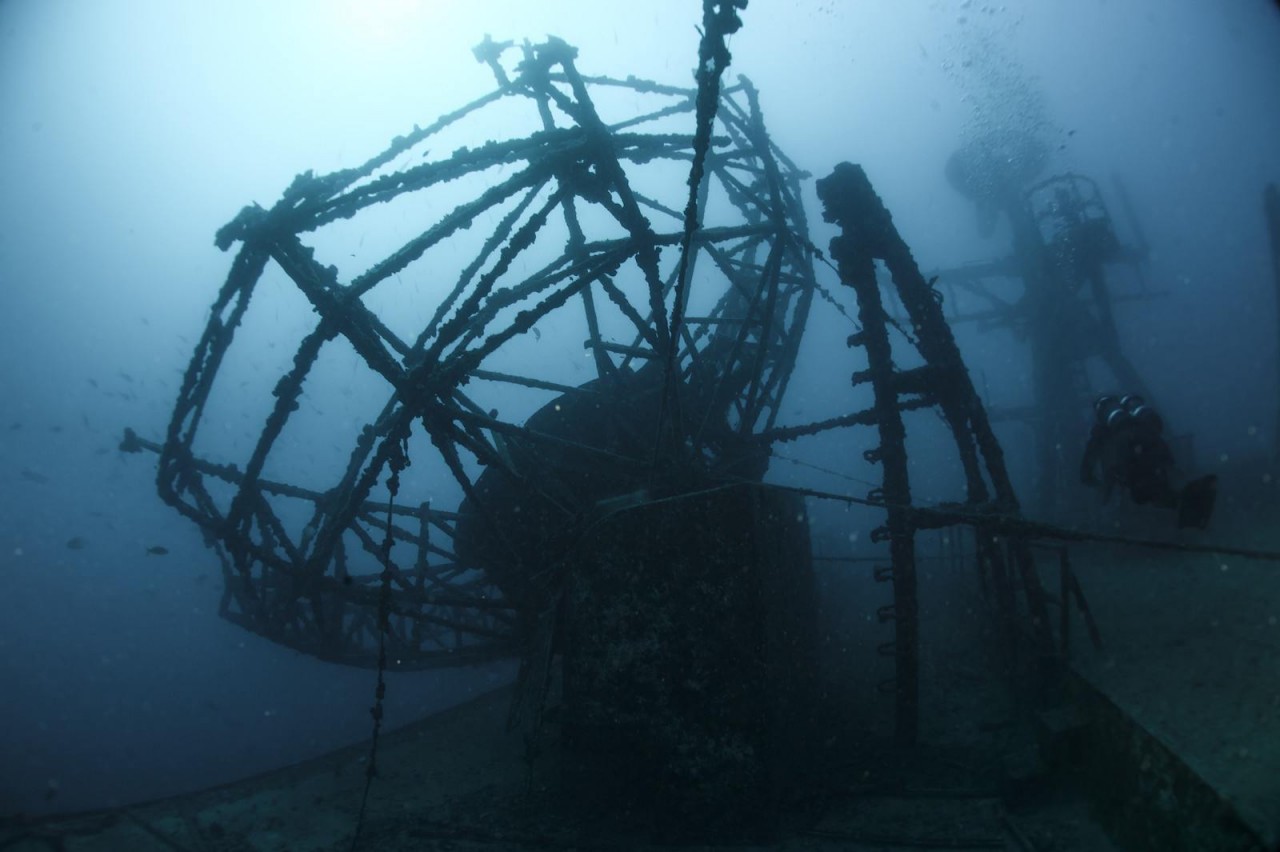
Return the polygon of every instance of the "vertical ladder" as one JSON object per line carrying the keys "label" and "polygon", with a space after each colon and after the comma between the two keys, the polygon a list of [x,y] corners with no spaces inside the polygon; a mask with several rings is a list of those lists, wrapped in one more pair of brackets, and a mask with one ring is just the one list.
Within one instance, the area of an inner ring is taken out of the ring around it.
{"label": "vertical ladder", "polygon": [[[876,571],[879,579],[892,580],[893,604],[880,610],[881,619],[895,622],[894,642],[885,647],[895,659],[895,739],[904,746],[915,743],[919,724],[919,638],[914,533],[925,525],[912,507],[902,411],[904,395],[938,406],[952,433],[967,486],[967,502],[971,507],[1007,516],[1019,514],[1019,505],[1005,466],[1003,453],[942,311],[940,295],[924,277],[861,167],[843,162],[816,185],[826,219],[842,229],[829,245],[843,283],[855,290],[862,329],[850,338],[850,345],[865,349],[869,368],[853,375],[854,384],[869,383],[874,397],[872,410],[881,442],[863,453],[865,460],[882,465],[882,486],[868,496],[886,506],[887,522],[872,533],[872,541],[889,541],[891,566]],[[1051,656],[1054,643],[1045,595],[1036,574],[1026,539],[998,540],[980,531],[977,537],[978,558],[988,567],[1011,644],[1015,593],[1011,568],[1018,571],[1039,653]],[[896,369],[887,326],[888,318],[875,274],[876,260],[884,262],[911,323],[914,344],[925,365],[905,371]]]}

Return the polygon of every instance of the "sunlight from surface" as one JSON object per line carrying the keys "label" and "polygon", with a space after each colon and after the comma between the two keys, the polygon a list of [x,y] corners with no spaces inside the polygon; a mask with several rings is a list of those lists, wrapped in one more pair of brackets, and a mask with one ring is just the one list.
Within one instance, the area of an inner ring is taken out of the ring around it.
{"label": "sunlight from surface", "polygon": [[430,3],[423,0],[342,0],[335,5],[335,15],[338,28],[349,36],[353,45],[358,48],[377,49],[388,47],[415,32],[419,32],[424,18],[429,11],[434,13],[433,17],[448,19],[449,3]]}

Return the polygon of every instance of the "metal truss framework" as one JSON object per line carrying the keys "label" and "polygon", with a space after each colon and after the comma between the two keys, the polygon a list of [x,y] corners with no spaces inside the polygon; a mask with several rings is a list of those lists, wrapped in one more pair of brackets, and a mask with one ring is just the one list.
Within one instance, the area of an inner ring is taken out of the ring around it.
{"label": "metal truss framework", "polygon": [[[425,432],[469,500],[485,510],[466,457],[553,501],[558,494],[512,464],[513,449],[569,451],[640,478],[675,467],[713,470],[735,464],[734,454],[795,435],[774,426],[817,286],[799,189],[804,174],[770,142],[750,81],[723,86],[709,113],[700,201],[717,192],[738,221],[692,229],[676,206],[633,188],[632,174],[651,163],[690,164],[699,158],[694,135],[646,132],[675,116],[700,112],[699,90],[579,74],[573,48],[554,39],[522,50],[522,60],[510,77],[499,61],[507,46],[486,41],[475,54],[493,67],[499,84],[492,93],[401,138],[363,166],[323,176],[300,175],[271,210],[248,206],[216,235],[219,248],[240,247],[189,365],[163,445],[127,435],[125,448],[159,453],[158,487],[162,498],[199,526],[223,562],[225,586],[220,615],[271,640],[329,661],[371,667],[378,664],[380,579],[391,578],[385,626],[388,669],[411,669],[468,664],[517,655],[530,617],[474,565],[460,564],[454,544],[459,512],[426,505],[390,505],[371,496],[415,430]],[[275,401],[250,457],[236,464],[202,458],[195,445],[217,375],[266,270],[282,270],[319,316],[274,389]],[[307,489],[265,478],[264,469],[322,351],[342,339],[393,389],[379,415],[360,432],[339,480],[326,489]],[[593,392],[664,361],[667,366],[660,426],[649,453],[628,458],[503,420],[479,405],[464,387],[474,381],[524,388],[554,400]],[[305,239],[324,226],[400,197],[431,190],[500,167],[503,174],[367,270],[346,280],[318,261]],[[395,335],[366,297],[486,214],[500,220],[459,273],[428,324],[411,340]],[[489,360],[546,316],[581,310],[596,381],[580,387],[492,368]],[[537,110],[541,130],[397,169],[394,165],[452,124],[506,99],[526,99]],[[606,125],[592,100],[601,93],[622,90],[660,98],[662,107]],[[562,219],[569,238],[556,258],[526,275],[515,271],[553,218]],[[686,313],[694,263],[724,287],[711,309],[695,317]],[[283,521],[281,500],[303,501],[310,517],[300,531]],[[383,535],[411,548],[404,564],[389,558]],[[666,388],[704,387],[691,416],[688,396]],[[603,219],[618,237],[594,238],[591,223]],[[664,263],[663,251],[688,243],[679,263]],[[605,305],[615,321],[606,330]]]}
{"label": "metal truss framework", "polygon": [[[1037,470],[1036,509],[1046,513],[1070,503],[1074,456],[1060,449],[1079,443],[1076,424],[1090,410],[1096,393],[1086,365],[1095,361],[1111,379],[1111,389],[1151,397],[1137,369],[1124,354],[1114,318],[1114,303],[1151,299],[1161,294],[1147,290],[1143,270],[1148,249],[1119,178],[1114,185],[1139,243],[1135,247],[1121,244],[1097,183],[1085,176],[1066,172],[1025,186],[1008,179],[1016,189],[1000,197],[999,210],[1010,222],[1013,253],[1010,257],[938,271],[941,288],[964,291],[987,306],[948,317],[950,324],[977,322],[979,329],[1007,328],[1028,345],[1034,399],[1024,405],[992,409],[992,419],[1020,421],[1030,426],[1036,440]],[[1137,292],[1117,294],[1109,280],[1109,267],[1129,265],[1141,286]]]}

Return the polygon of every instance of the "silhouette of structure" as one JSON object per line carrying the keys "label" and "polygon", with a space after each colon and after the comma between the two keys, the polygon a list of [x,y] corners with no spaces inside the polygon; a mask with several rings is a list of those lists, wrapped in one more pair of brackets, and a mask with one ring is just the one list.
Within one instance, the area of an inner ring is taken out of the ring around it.
{"label": "silhouette of structure", "polygon": [[[1036,506],[1039,512],[1050,515],[1068,507],[1081,438],[1080,430],[1096,394],[1095,384],[1101,372],[1090,375],[1089,364],[1094,361],[1110,378],[1110,388],[1150,396],[1139,374],[1122,350],[1112,304],[1122,298],[1150,298],[1144,282],[1138,292],[1119,297],[1112,292],[1108,271],[1120,264],[1133,266],[1140,280],[1147,248],[1139,230],[1137,247],[1124,246],[1116,236],[1113,220],[1095,181],[1073,172],[1037,180],[1047,161],[1047,152],[1037,139],[1014,131],[974,139],[953,153],[945,169],[952,186],[975,203],[980,231],[989,236],[1001,216],[1009,223],[1012,256],[939,271],[941,285],[959,288],[987,303],[990,308],[951,317],[952,323],[979,322],[988,327],[1006,327],[1025,339],[1030,355],[1032,398],[1026,405],[992,411],[992,417],[1026,423],[1035,435],[1037,464]],[[1122,185],[1116,184],[1126,211],[1129,206]],[[1016,281],[1014,292],[1000,282]]]}
{"label": "silhouette of structure", "polygon": [[[129,433],[124,448],[159,452],[159,494],[200,527],[224,564],[223,617],[276,642],[327,660],[379,669],[379,723],[382,670],[464,665],[510,656],[523,659],[512,723],[536,727],[554,678],[563,693],[572,740],[624,751],[642,790],[661,774],[669,811],[695,810],[706,773],[732,779],[741,805],[725,816],[736,824],[773,794],[789,750],[774,744],[801,726],[790,719],[812,661],[812,581],[803,498],[759,485],[817,284],[799,189],[804,175],[771,143],[749,80],[719,88],[732,14],[709,26],[696,90],[581,75],[573,48],[558,39],[518,49],[488,40],[475,51],[498,78],[495,92],[400,139],[363,166],[325,176],[300,175],[273,208],[247,207],[216,235],[219,248],[240,247],[184,379],[165,442],[157,446]],[[224,364],[257,291],[280,279],[297,289],[317,318],[272,391],[271,410],[245,461],[213,461],[203,439]],[[330,481],[308,488],[267,475],[300,413],[305,384],[325,381],[326,359],[343,355],[388,391]],[[334,226],[423,195],[438,216],[369,267],[345,272],[321,260]],[[516,105],[533,130],[432,161],[428,143],[491,109],[505,128]],[[578,333],[593,376],[573,380],[561,364],[532,370],[541,323],[559,340]],[[404,302],[389,298],[408,279],[437,281],[452,267],[452,281],[421,328],[404,330]],[[445,507],[412,491],[410,464],[451,478],[458,503]],[[690,197],[683,213],[663,195],[686,177]],[[622,95],[649,110],[606,121]],[[486,228],[477,245],[457,250],[469,228]],[[511,49],[521,57],[512,75],[499,61]],[[693,113],[697,131],[691,139],[681,119]],[[373,495],[385,477],[389,497]]]}
{"label": "silhouette of structure", "polygon": [[[896,736],[901,744],[915,743],[919,712],[918,602],[914,539],[917,530],[973,522],[973,515],[987,514],[1009,519],[1019,516],[1019,504],[1000,447],[941,308],[942,297],[920,271],[862,168],[844,162],[817,185],[827,220],[843,228],[830,247],[844,283],[856,290],[861,328],[848,342],[865,349],[869,368],[854,375],[853,382],[871,384],[874,396],[873,414],[881,443],[863,454],[867,460],[883,465],[883,486],[869,496],[887,507],[887,523],[872,532],[872,540],[889,542],[890,564],[876,570],[877,579],[892,582],[893,604],[880,608],[880,619],[894,623],[895,639],[881,649],[895,659]],[[1047,598],[1036,572],[1028,535],[994,536],[978,521],[977,560],[994,593],[1011,648],[1020,606],[1024,603],[1037,656],[1047,660],[1056,654]],[[952,434],[966,482],[965,515],[936,510],[924,516],[912,504],[902,409],[922,406],[937,407]],[[883,298],[874,265],[884,262],[916,338],[911,341],[925,364],[906,370],[896,368]],[[1062,564],[1063,588],[1071,584],[1069,565]],[[1021,604],[1014,598],[1019,587],[1024,595]],[[1065,615],[1068,597],[1059,599]],[[1075,598],[1086,612],[1082,597]]]}
{"label": "silhouette of structure", "polygon": [[[849,316],[817,280],[801,195],[806,176],[771,143],[750,82],[720,85],[742,0],[705,0],[696,89],[581,75],[564,41],[516,47],[487,40],[474,51],[498,81],[494,92],[402,138],[358,169],[298,177],[272,209],[249,206],[217,234],[218,247],[239,249],[189,366],[163,443],[127,431],[122,449],[159,454],[158,493],[199,527],[223,564],[222,616],[269,639],[326,660],[377,669],[373,747],[355,784],[350,752],[241,788],[244,809],[205,796],[199,819],[187,803],[20,830],[13,842],[61,842],[67,835],[148,836],[167,848],[240,842],[283,788],[301,797],[288,814],[323,812],[342,827],[363,784],[352,849],[357,847],[376,770],[386,670],[455,666],[517,656],[522,663],[507,715],[522,730],[527,781],[513,784],[514,749],[475,749],[477,724],[491,726],[506,694],[485,696],[398,738],[411,768],[389,767],[404,788],[370,819],[369,848],[418,848],[425,840],[591,847],[595,839],[762,840],[806,826],[798,843],[985,848],[1035,844],[990,803],[997,760],[973,746],[971,766],[916,749],[921,717],[920,581],[915,543],[921,531],[970,526],[977,573],[995,611],[1009,674],[1048,696],[1068,656],[1073,604],[1100,641],[1065,547],[1055,547],[1058,596],[1046,592],[1033,553],[1042,540],[1089,540],[1275,560],[1277,553],[1085,534],[1024,519],[997,437],[948,324],[936,279],[925,278],[861,167],[843,162],[817,184],[839,278],[857,301],[853,384],[870,390],[871,407],[812,424],[779,425],[779,416],[815,296]],[[1056,451],[1087,394],[1086,360],[1098,356],[1128,390],[1142,386],[1118,345],[1105,269],[1143,254],[1120,246],[1096,185],[1076,174],[1035,182],[1045,160],[1035,141],[1013,136],[979,140],[953,157],[947,176],[976,203],[982,228],[1009,217],[1013,258],[945,272],[945,285],[967,288],[992,304],[989,313],[957,317],[1025,328],[1031,344],[1037,399],[1020,415],[1038,430],[1041,504],[1052,507],[1062,475]],[[862,801],[833,805],[823,822],[782,794],[831,744],[814,713],[815,596],[805,498],[867,505],[887,516],[869,538],[889,548],[873,575],[893,589],[877,616],[895,632],[878,650],[893,660],[896,745],[871,758],[842,744],[850,761],[810,773],[805,791],[825,802],[887,793],[911,805],[878,825]],[[1125,820],[1139,798],[1168,842],[1204,843],[1174,820],[1192,809],[1203,837],[1252,835],[1194,771],[1082,681],[1083,703],[1040,716],[1045,757],[1071,748],[1086,754],[1088,772],[1125,785]],[[227,408],[249,415],[250,394],[232,368],[245,327],[276,284],[317,317],[271,386],[264,422],[246,447],[225,439]],[[882,483],[863,498],[765,483],[774,445],[848,427],[875,427],[862,459],[881,468]],[[335,363],[383,395],[333,470],[300,468],[290,447],[331,438],[332,416],[306,427],[308,386],[329,390]],[[906,439],[912,411],[941,414],[965,479],[962,499],[933,506],[914,502]],[[569,797],[535,796],[536,760],[554,703]],[[453,786],[418,795],[423,762],[447,777],[455,750],[483,768]],[[535,348],[542,336],[581,342],[586,374]],[[445,140],[523,126],[528,131],[433,157]],[[996,277],[1022,282],[1016,303],[985,286]],[[1267,202],[1276,247],[1280,206],[1273,187]],[[911,330],[889,315],[888,299],[899,300]],[[374,234],[371,264],[360,262],[366,236]],[[683,210],[663,193],[688,188]],[[616,816],[648,817],[639,833]],[[292,831],[316,845],[312,824]],[[957,799],[982,805],[949,812]]]}
{"label": "silhouette of structure", "polygon": [[[717,133],[706,138],[706,179],[698,182],[700,209],[712,208],[683,265],[674,256],[686,234],[683,214],[640,189],[689,165],[696,143],[685,134],[645,131],[696,109],[697,92],[640,81],[584,77],[575,69],[573,48],[556,40],[525,49],[515,78],[500,71],[497,91],[405,137],[361,167],[321,177],[303,174],[270,211],[251,205],[217,234],[219,247],[241,246],[184,380],[169,432],[160,450],[160,496],[203,528],[228,568],[224,618],[321,659],[375,665],[377,579],[386,566],[380,543],[384,505],[369,496],[412,430],[422,430],[456,479],[465,499],[449,509],[401,500],[392,509],[394,540],[414,546],[408,564],[391,566],[395,668],[469,664],[511,654],[521,646],[521,611],[538,603],[528,585],[545,565],[537,557],[602,498],[693,481],[758,481],[816,287],[798,186],[804,175],[769,142],[750,82],[745,80],[720,92]],[[196,443],[219,370],[268,268],[291,281],[319,317],[273,390],[274,408],[244,465],[203,461]],[[390,388],[383,410],[362,430],[338,478],[323,488],[301,488],[263,475],[322,352],[343,342]],[[303,239],[374,207],[447,185],[480,188],[371,268],[344,278]],[[422,328],[410,336],[394,332],[393,312],[378,313],[375,296],[411,275],[441,276],[430,251],[484,220],[494,226]],[[528,136],[461,150],[440,161],[416,162],[434,135],[505,98],[526,100],[543,126]],[[575,313],[594,378],[574,384],[510,369],[527,358],[541,320]],[[607,126],[592,102],[604,89],[650,96],[654,110]],[[520,396],[526,416],[506,418],[476,400],[495,391]],[[476,53],[494,63],[501,46],[488,44]],[[292,506],[293,529],[276,506],[288,500]],[[533,273],[517,271],[526,257],[538,259]]]}
{"label": "silhouette of structure", "polygon": [[[844,163],[818,185],[828,220],[843,228],[831,251],[856,299],[861,327],[849,343],[865,351],[872,408],[796,427],[776,423],[815,295],[844,311],[816,280],[801,195],[803,173],[771,143],[750,82],[720,86],[734,5],[709,3],[696,90],[581,75],[573,48],[558,39],[519,48],[485,39],[475,56],[495,70],[496,91],[394,142],[363,166],[324,176],[300,175],[273,208],[247,207],[216,235],[220,249],[240,246],[188,369],[162,445],[127,433],[124,449],[157,451],[161,498],[198,525],[224,565],[222,616],[273,641],[330,661],[378,668],[378,726],[385,670],[465,665],[509,656],[523,661],[511,721],[537,734],[551,693],[562,700],[565,741],[582,756],[582,790],[615,786],[670,816],[673,835],[750,833],[764,823],[803,756],[795,738],[811,728],[815,601],[804,496],[863,503],[888,512],[871,540],[889,543],[889,561],[875,576],[893,584],[893,602],[878,611],[896,634],[881,650],[895,661],[896,739],[912,745],[919,729],[919,624],[914,538],[918,530],[972,525],[977,561],[997,604],[1009,649],[1025,628],[1037,663],[1062,654],[1029,546],[1041,528],[1022,520],[1002,453],[945,319],[937,291],[921,274],[862,170]],[[235,462],[209,433],[225,365],[263,282],[285,282],[317,317],[274,384],[263,429]],[[333,473],[309,469],[307,487],[280,477],[308,383],[324,384],[327,365],[339,358],[385,394]],[[763,484],[773,444],[850,426],[875,426],[879,442],[862,457],[883,467],[883,485],[864,500]],[[902,413],[939,410],[951,431],[967,486],[963,501],[927,508],[911,502]],[[367,268],[347,263],[364,240],[341,228],[385,208],[413,211],[409,232]],[[430,145],[491,110],[532,122],[529,133],[432,159]],[[898,369],[873,265],[886,263],[913,326],[921,367]],[[585,379],[535,354],[542,327],[559,340],[576,334],[591,370]],[[1074,197],[1076,230],[1104,237],[1086,198]],[[619,95],[652,105],[638,115],[604,117]],[[429,282],[439,294],[424,314],[405,282]],[[1084,603],[1065,559],[1060,563],[1064,628],[1069,590]],[[685,211],[661,195],[687,175]],[[500,60],[514,49],[521,58],[511,74]],[[679,123],[692,112],[695,134]]]}

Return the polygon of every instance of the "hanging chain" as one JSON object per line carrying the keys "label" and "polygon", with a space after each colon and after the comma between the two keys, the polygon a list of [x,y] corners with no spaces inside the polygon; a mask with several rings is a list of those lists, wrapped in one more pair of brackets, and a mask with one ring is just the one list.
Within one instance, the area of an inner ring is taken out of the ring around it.
{"label": "hanging chain", "polygon": [[387,438],[387,465],[392,471],[387,481],[388,497],[385,530],[381,556],[383,570],[380,576],[380,588],[378,614],[379,649],[374,705],[369,709],[373,720],[373,728],[370,752],[366,767],[366,779],[356,826],[352,839],[351,850],[355,852],[363,825],[371,785],[377,774],[377,752],[384,713],[383,704],[386,691],[385,674],[387,662],[386,640],[390,627],[391,588],[393,576],[391,552],[394,543],[393,530],[393,510],[400,483],[400,473],[410,464],[407,452],[407,435],[392,435]]}

